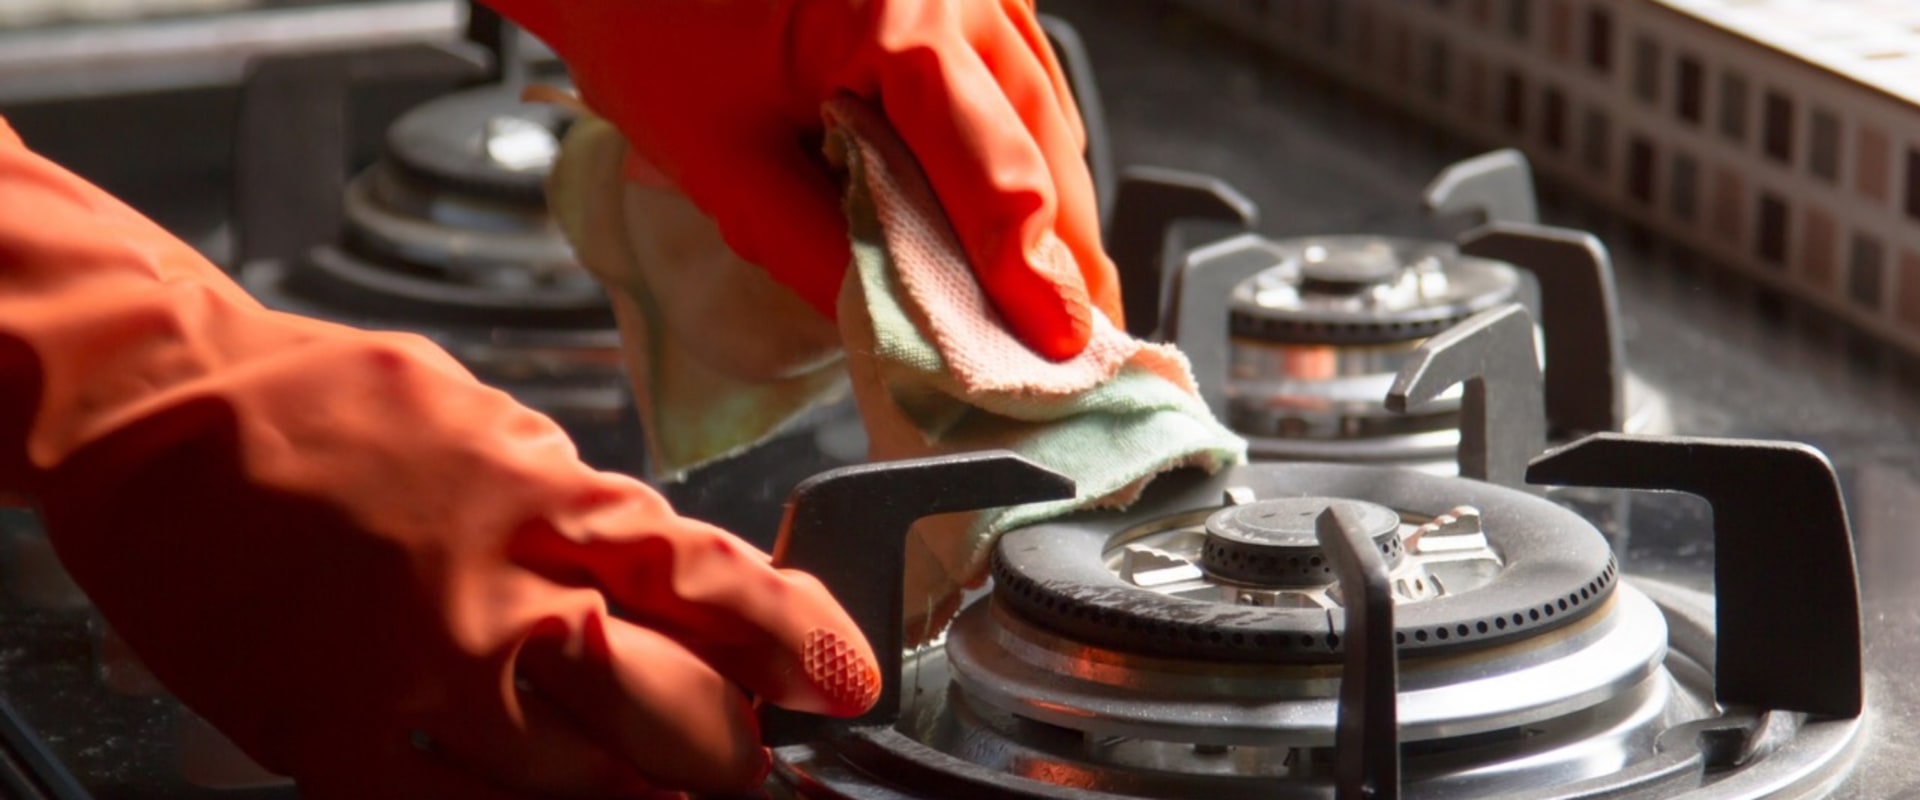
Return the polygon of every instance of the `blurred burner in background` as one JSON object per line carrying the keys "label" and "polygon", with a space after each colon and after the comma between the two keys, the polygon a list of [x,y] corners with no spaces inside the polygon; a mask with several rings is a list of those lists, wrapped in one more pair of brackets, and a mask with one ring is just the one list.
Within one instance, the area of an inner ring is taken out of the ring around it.
{"label": "blurred burner in background", "polygon": [[1585,232],[1539,225],[1529,165],[1520,153],[1503,149],[1450,165],[1426,190],[1425,205],[1438,217],[1469,217],[1477,225],[1453,240],[1358,233],[1273,239],[1245,234],[1160,260],[1164,273],[1132,273],[1126,291],[1159,319],[1135,318],[1129,322],[1177,344],[1192,362],[1196,381],[1215,414],[1248,439],[1253,459],[1396,464],[1446,474],[1462,441],[1460,388],[1408,407],[1391,408],[1390,394],[1413,377],[1435,338],[1476,314],[1507,302],[1521,302],[1539,319],[1546,434],[1559,442],[1602,431],[1660,432],[1670,426],[1663,398],[1625,369],[1610,255],[1597,238]]}
{"label": "blurred burner in background", "polygon": [[[417,332],[446,348],[481,379],[552,417],[569,432],[589,464],[639,474],[644,465],[630,393],[621,366],[618,334],[603,290],[579,263],[547,211],[544,184],[569,118],[560,109],[523,102],[518,95],[528,76],[511,31],[490,14],[475,13],[466,47],[412,46],[261,59],[251,69],[242,90],[234,199],[237,277],[270,307],[360,327]],[[355,89],[399,82],[441,86],[452,91],[409,110],[387,126],[378,160],[357,172],[349,161],[349,131]]]}

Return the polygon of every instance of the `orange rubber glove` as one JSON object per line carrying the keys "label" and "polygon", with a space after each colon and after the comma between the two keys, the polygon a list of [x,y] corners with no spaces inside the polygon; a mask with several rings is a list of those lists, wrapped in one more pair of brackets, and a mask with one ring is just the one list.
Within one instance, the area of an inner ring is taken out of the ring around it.
{"label": "orange rubber glove", "polygon": [[770,767],[744,689],[786,707],[845,716],[864,711],[878,691],[871,651],[849,618],[811,576],[773,568],[767,556],[721,530],[678,516],[645,484],[585,467],[557,425],[476,381],[450,357],[418,336],[362,332],[264,309],[195,252],[100,190],[33,154],[0,122],[0,495],[22,494],[36,502],[59,556],[109,621],[171,690],[267,768],[299,779],[308,798],[479,798],[643,795],[655,788],[730,790],[751,786]]}
{"label": "orange rubber glove", "polygon": [[645,160],[657,166],[717,223],[728,245],[832,319],[850,253],[840,191],[821,161],[822,104],[840,91],[877,101],[926,172],[988,295],[1011,331],[1036,352],[1059,360],[1079,354],[1090,337],[1092,307],[1123,327],[1116,272],[1101,248],[1092,178],[1083,158],[1085,135],[1062,72],[1037,23],[1032,0],[483,0],[549,44],[567,64],[586,104],[617,127]]}

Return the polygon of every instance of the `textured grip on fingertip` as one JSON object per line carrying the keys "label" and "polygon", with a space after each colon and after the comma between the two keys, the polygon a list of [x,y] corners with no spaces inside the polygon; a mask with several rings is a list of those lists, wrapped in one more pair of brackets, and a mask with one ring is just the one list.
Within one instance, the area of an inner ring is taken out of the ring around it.
{"label": "textured grip on fingertip", "polygon": [[815,629],[807,634],[803,642],[802,657],[806,676],[833,705],[835,710],[847,714],[857,714],[866,711],[877,701],[881,688],[877,665],[857,646],[831,630]]}

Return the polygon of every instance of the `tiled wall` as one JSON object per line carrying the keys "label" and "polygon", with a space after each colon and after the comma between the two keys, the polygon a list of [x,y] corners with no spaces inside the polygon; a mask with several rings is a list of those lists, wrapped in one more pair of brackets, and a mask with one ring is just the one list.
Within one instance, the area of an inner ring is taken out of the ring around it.
{"label": "tiled wall", "polygon": [[[1773,285],[1801,295],[1887,339],[1920,353],[1920,77],[1920,2],[1905,0],[1514,0],[1186,0],[1188,5],[1432,122],[1479,141],[1522,147],[1540,173],[1563,181],[1622,214]],[[1820,64],[1789,56],[1763,41],[1791,46]]]}

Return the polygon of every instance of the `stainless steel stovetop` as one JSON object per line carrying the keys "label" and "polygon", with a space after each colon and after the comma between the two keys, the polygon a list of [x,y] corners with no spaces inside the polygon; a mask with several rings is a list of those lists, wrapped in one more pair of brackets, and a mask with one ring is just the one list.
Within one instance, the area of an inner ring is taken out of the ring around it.
{"label": "stainless steel stovetop", "polygon": [[[1840,757],[1809,759],[1810,786],[1840,798],[1920,797],[1920,725],[1907,710],[1920,704],[1920,686],[1908,665],[1920,657],[1919,543],[1907,531],[1920,512],[1919,367],[1839,326],[1579,204],[1543,185],[1542,221],[1596,233],[1612,250],[1626,362],[1638,384],[1660,398],[1665,427],[1679,435],[1804,441],[1830,458],[1851,520],[1864,624],[1866,713],[1857,726],[1829,736]],[[1479,149],[1434,136],[1339,89],[1294,76],[1220,31],[1151,2],[1115,6],[1087,0],[1047,0],[1043,9],[1073,21],[1094,61],[1116,163],[1170,167],[1226,178],[1259,209],[1258,232],[1276,239],[1346,232],[1449,239],[1458,225],[1423,213],[1417,198],[1438,169]],[[78,781],[73,798],[291,797],[285,786],[210,790],[182,773],[183,756],[217,751],[178,709],[128,672],[112,638],[74,598],[12,578],[0,594],[0,693],[49,762]],[[5,109],[27,140],[133,200],[191,240],[228,253],[225,209],[232,95],[204,90],[176,104],[154,97],[118,111],[89,105],[45,104]],[[1616,643],[1615,654],[1667,648],[1701,661],[1701,644],[1671,612],[1666,640],[1638,642],[1646,607],[1690,607],[1693,620],[1712,618],[1695,600],[1712,589],[1715,561],[1751,531],[1725,530],[1717,543],[1709,503],[1689,494],[1629,492],[1580,497],[1581,510],[1601,509],[1595,539],[1611,545],[1611,558],[1573,590],[1609,591],[1608,613],[1633,612],[1575,634]],[[710,468],[669,490],[679,507],[770,547],[781,503],[802,478],[845,462],[845,416],[777,439],[738,461]],[[943,718],[939,702],[909,702],[909,722],[933,741],[1005,730],[982,720],[1033,699],[985,696],[999,678],[1034,681],[1033,662],[979,649],[984,637],[960,634],[975,649],[918,656],[915,688],[953,668],[989,714]],[[1289,469],[1254,477],[1170,481],[1162,494],[1219,497],[1223,485],[1261,484],[1255,503],[1319,481],[1315,494],[1351,493],[1339,469]],[[955,631],[1012,630],[1030,649],[1066,630],[1102,643],[1101,630],[1056,620],[1042,632],[1010,602],[973,608]],[[1189,534],[1156,532],[1146,564],[1175,568],[1207,561],[1204,520],[1188,520]],[[165,119],[183,157],[166,166],[128,163],[118,152],[157,121]],[[1402,541],[1456,506],[1480,504],[1490,527],[1499,516],[1484,500],[1442,493],[1447,501],[1431,508],[1389,503],[1407,518]],[[1754,492],[1722,500],[1740,505],[1723,519],[1776,520],[1805,509],[1777,507],[1782,497]],[[1202,772],[1227,757],[1233,741],[1189,733],[1181,768]],[[16,514],[0,518],[13,563],[37,557],[29,518]],[[1326,588],[1260,591],[1253,602],[1324,605]],[[1823,653],[1795,652],[1794,622],[1782,618],[1779,664],[1818,663]],[[1250,769],[1298,770],[1270,752],[1241,756]],[[1782,610],[1819,597],[1782,578]],[[1334,722],[1323,705],[1305,738],[1320,747]],[[1170,754],[1140,747],[1119,762],[1169,764]],[[1063,720],[1026,708],[1044,732],[1019,742],[1045,741]],[[1471,568],[1423,567],[1446,581],[1474,581]],[[1836,682],[1811,671],[1781,678],[1831,690]],[[1671,665],[1679,684],[1699,695],[1702,676]],[[1409,781],[1434,764],[1430,753],[1408,760]],[[180,187],[204,187],[203,203],[179,203]],[[788,775],[820,766],[795,750]],[[1457,796],[1482,796],[1486,786],[1460,782]],[[1497,618],[1491,614],[1443,625],[1471,627]],[[1085,686],[1048,686],[1085,701]],[[1318,668],[1337,671],[1341,661],[1322,652]],[[1178,721],[1163,713],[1147,719],[1164,728]],[[1705,713],[1698,695],[1687,713]],[[1327,775],[1340,767],[1324,755]],[[136,125],[114,115],[139,114]]]}

